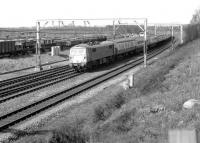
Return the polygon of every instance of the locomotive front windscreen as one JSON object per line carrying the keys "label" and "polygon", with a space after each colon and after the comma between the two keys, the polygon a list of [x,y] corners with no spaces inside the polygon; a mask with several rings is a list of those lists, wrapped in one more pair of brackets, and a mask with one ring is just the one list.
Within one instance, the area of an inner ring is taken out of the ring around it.
{"label": "locomotive front windscreen", "polygon": [[86,63],[86,55],[87,57],[86,52],[86,48],[84,47],[74,47],[76,48],[71,48],[70,51],[69,61],[70,60],[69,62],[73,64],[74,63]]}
{"label": "locomotive front windscreen", "polygon": [[79,48],[77,47],[70,50],[70,55],[82,55],[86,53],[86,49],[84,48]]}

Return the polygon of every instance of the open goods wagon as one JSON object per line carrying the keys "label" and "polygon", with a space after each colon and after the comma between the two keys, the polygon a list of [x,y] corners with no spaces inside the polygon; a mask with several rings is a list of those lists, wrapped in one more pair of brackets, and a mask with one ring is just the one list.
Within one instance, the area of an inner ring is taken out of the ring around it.
{"label": "open goods wagon", "polygon": [[[0,41],[0,56],[9,55],[13,55],[31,53],[35,53],[36,39],[16,39],[14,40],[4,40]],[[106,40],[107,38],[107,37],[102,35],[99,35],[95,36],[87,36],[78,38],[70,39],[61,39],[43,38],[41,40],[41,52],[50,51],[52,46],[60,46],[62,51],[63,50],[66,49],[72,46],[82,43],[96,42],[100,42]]]}

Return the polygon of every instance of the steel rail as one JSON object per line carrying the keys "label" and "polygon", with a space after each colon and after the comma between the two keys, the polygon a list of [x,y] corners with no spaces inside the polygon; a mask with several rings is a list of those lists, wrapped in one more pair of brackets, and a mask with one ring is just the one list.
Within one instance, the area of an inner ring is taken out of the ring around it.
{"label": "steel rail", "polygon": [[83,73],[79,73],[74,72],[74,73],[69,74],[71,75],[63,75],[63,76],[59,78],[55,77],[55,78],[48,82],[39,82],[35,85],[29,85],[26,87],[22,87],[23,91],[20,91],[18,88],[17,91],[19,90],[19,92],[12,94],[8,95],[7,93],[7,96],[4,96],[0,98],[0,103],[2,103],[6,101],[14,98],[19,97],[24,95],[35,91],[41,89],[52,85],[66,80],[73,78],[82,74]]}
{"label": "steel rail", "polygon": [[0,95],[1,97],[1,93],[5,91],[6,90],[11,90],[16,87],[23,86],[27,84],[28,84],[41,80],[49,78],[55,78],[53,77],[58,76],[62,74],[70,73],[75,72],[73,69],[66,70],[68,69],[64,68],[56,71],[50,72],[52,73],[36,76],[38,77],[29,78],[25,80],[17,82],[14,83],[6,86],[0,87]]}
{"label": "steel rail", "polygon": [[48,74],[54,71],[56,71],[60,69],[67,68],[65,69],[69,69],[71,68],[67,65],[65,66],[54,68],[51,69],[38,72],[24,75],[12,78],[5,80],[0,81],[0,87],[1,87],[12,84],[17,82],[26,80],[32,78],[36,77],[40,75]]}
{"label": "steel rail", "polygon": [[34,79],[27,82],[29,83],[24,82],[26,83],[21,83],[17,86],[18,85],[11,87],[5,88],[5,90],[0,91],[0,97],[4,97],[8,95],[10,95],[16,93],[20,91],[20,92],[33,87],[38,87],[36,86],[40,85],[53,81],[57,79],[59,79],[71,76],[71,75],[75,74],[75,71],[66,72],[64,71],[60,73],[55,76],[55,74],[51,75],[51,77],[47,78],[46,77],[42,77],[37,79]]}

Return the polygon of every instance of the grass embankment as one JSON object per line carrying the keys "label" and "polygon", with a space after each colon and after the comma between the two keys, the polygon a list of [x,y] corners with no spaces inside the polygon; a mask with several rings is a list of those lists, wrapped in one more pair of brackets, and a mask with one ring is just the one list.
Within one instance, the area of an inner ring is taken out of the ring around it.
{"label": "grass embankment", "polygon": [[100,142],[137,143],[138,142],[151,143],[157,142],[168,143],[168,129],[179,128],[195,128],[200,129],[200,115],[199,111],[200,107],[196,106],[190,110],[182,109],[183,102],[191,98],[199,99],[200,90],[200,41],[197,40],[180,47],[173,52],[167,54],[156,62],[148,66],[148,69],[143,69],[135,75],[135,83],[134,88],[124,91],[121,90],[117,84],[103,91],[97,96],[78,106],[71,109],[66,112],[66,115],[61,116],[60,119],[53,123],[49,123],[47,127],[42,129],[48,130],[45,134],[39,135],[34,135],[22,138],[17,142],[47,142],[56,143],[64,142],[62,143],[73,142],[79,143],[86,142]]}

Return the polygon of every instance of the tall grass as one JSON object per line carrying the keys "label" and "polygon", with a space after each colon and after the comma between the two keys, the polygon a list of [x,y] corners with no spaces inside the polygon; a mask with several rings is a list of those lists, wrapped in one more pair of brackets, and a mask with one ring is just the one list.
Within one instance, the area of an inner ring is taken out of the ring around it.
{"label": "tall grass", "polygon": [[99,105],[94,109],[93,120],[95,122],[101,121],[105,121],[112,113],[114,110],[118,109],[125,103],[126,99],[124,94],[122,93],[120,93],[118,94],[112,98],[110,98],[107,102],[103,102],[105,103]]}
{"label": "tall grass", "polygon": [[72,124],[74,125],[65,125],[61,127],[58,128],[60,129],[55,129],[43,134],[41,133],[32,134],[28,135],[28,134],[21,138],[15,143],[86,143],[89,139],[88,135],[82,132],[82,130],[78,127],[80,126],[74,126],[77,124]]}

